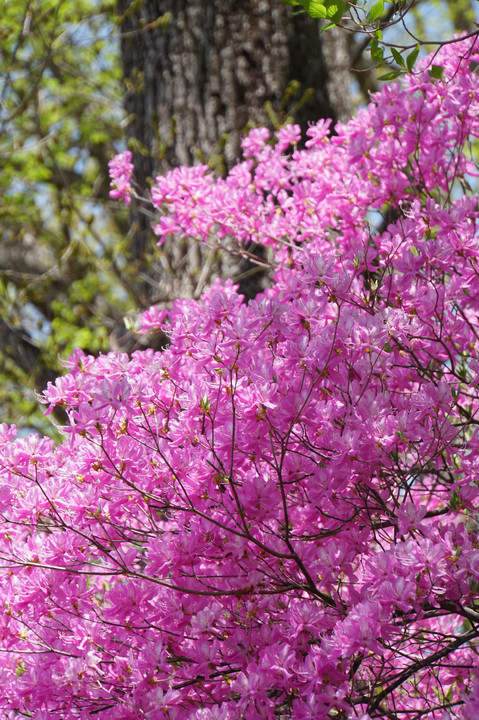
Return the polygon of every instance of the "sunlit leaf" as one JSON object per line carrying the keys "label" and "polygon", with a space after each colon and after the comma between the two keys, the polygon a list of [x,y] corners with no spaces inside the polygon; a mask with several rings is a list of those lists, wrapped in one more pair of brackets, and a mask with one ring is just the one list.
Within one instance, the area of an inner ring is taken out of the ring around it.
{"label": "sunlit leaf", "polygon": [[374,4],[368,13],[367,18],[370,23],[374,23],[377,19],[381,17],[384,11],[384,0],[380,0]]}
{"label": "sunlit leaf", "polygon": [[325,19],[328,17],[327,10],[325,2],[321,2],[320,0],[302,0],[302,3],[306,11],[312,18]]}

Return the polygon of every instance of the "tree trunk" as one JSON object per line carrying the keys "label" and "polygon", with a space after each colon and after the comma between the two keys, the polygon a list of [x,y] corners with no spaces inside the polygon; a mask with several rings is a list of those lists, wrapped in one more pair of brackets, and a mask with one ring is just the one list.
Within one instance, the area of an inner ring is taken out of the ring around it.
{"label": "tree trunk", "polygon": [[[122,40],[121,47],[124,72],[128,87],[125,104],[130,121],[127,132],[134,155],[136,180],[143,189],[156,174],[182,164],[190,165],[199,161],[208,163],[219,172],[226,172],[239,159],[241,137],[250,125],[276,126],[290,116],[305,129],[309,122],[321,118],[346,119],[349,113],[349,66],[346,34],[332,30],[320,35],[318,22],[305,14],[294,15],[291,8],[278,0],[143,0],[135,10],[129,0],[118,0]],[[244,261],[213,258],[206,249],[193,247],[188,243],[165,246],[155,268],[150,259],[154,243],[150,228],[151,218],[133,209],[131,257],[137,264],[147,302],[166,301],[174,297],[198,295],[205,283],[217,276],[246,277],[240,285],[246,296],[252,297],[265,285],[260,273],[249,273]]]}

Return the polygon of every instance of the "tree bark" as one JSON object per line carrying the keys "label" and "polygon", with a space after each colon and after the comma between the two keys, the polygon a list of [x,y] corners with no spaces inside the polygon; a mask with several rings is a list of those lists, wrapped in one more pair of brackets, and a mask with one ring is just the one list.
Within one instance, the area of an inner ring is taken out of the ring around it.
{"label": "tree bark", "polygon": [[[320,35],[318,22],[305,14],[295,15],[290,7],[277,0],[144,0],[134,12],[129,0],[117,0],[122,35],[121,48],[124,74],[128,84],[125,105],[130,122],[127,131],[134,154],[135,176],[141,188],[156,175],[181,164],[190,165],[199,161],[208,163],[219,172],[225,172],[239,159],[241,138],[249,125],[278,125],[290,115],[305,130],[309,122],[322,118],[346,119],[349,113],[349,66],[347,40],[345,33],[328,31]],[[217,276],[246,277],[239,286],[249,298],[265,285],[261,274],[248,273],[248,266],[236,259],[218,261],[202,248],[194,248],[188,243],[165,247],[159,263],[152,265],[148,250],[154,246],[150,228],[151,218],[133,208],[131,255],[138,268],[146,301],[198,295],[205,281],[204,269],[208,264],[207,283]]]}

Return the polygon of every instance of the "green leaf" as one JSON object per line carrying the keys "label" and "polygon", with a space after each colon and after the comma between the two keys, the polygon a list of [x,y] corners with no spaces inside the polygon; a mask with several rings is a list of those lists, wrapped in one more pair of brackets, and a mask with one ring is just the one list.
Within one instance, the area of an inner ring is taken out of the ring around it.
{"label": "green leaf", "polygon": [[400,67],[405,68],[406,66],[403,58],[401,54],[395,48],[391,48],[391,51],[395,61]]}
{"label": "green leaf", "polygon": [[337,23],[333,22],[330,22],[326,24],[321,26],[320,29],[320,33],[322,33],[327,30],[332,29],[330,28],[336,27]]}
{"label": "green leaf", "polygon": [[325,19],[328,17],[326,8],[325,3],[318,0],[302,0],[301,4],[302,4],[304,8],[310,17],[314,18]]}
{"label": "green leaf", "polygon": [[420,49],[420,45],[418,44],[414,49],[408,56],[406,59],[406,62],[408,70],[411,71],[417,59]]}
{"label": "green leaf", "polygon": [[327,11],[327,15],[328,19],[332,21],[332,23],[337,24],[342,20],[345,8],[343,0],[328,0],[326,4]]}
{"label": "green leaf", "polygon": [[379,46],[378,41],[374,39],[370,44],[370,51],[372,60],[379,63],[383,61],[383,56],[384,52],[383,48]]}
{"label": "green leaf", "polygon": [[404,75],[404,71],[398,71],[393,71],[385,74],[379,77],[378,78],[379,81],[389,81],[393,80],[402,75]]}
{"label": "green leaf", "polygon": [[433,64],[429,70],[429,76],[434,79],[441,80],[443,76],[444,70],[445,69],[441,66],[435,65]]}
{"label": "green leaf", "polygon": [[373,5],[367,16],[368,22],[373,23],[383,14],[384,10],[384,0],[380,0]]}

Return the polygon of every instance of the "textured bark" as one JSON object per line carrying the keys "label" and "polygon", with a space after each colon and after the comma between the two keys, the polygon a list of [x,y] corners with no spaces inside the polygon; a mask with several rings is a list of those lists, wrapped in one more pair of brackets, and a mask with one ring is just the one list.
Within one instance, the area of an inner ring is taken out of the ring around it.
{"label": "textured bark", "polygon": [[[133,13],[128,0],[118,0],[118,10],[121,17],[123,67],[130,88],[126,97],[126,109],[130,119],[128,135],[136,140],[135,164],[138,183],[144,187],[147,179],[178,165],[208,162],[221,172],[232,166],[240,156],[241,137],[248,125],[271,125],[275,115],[280,121],[290,114],[305,128],[309,122],[324,116],[342,120],[349,114],[349,65],[346,36],[338,32],[319,33],[319,23],[304,14],[293,15],[291,8],[277,0],[144,0]],[[251,297],[264,286],[264,278],[242,261],[232,258],[219,260],[210,251],[191,247],[189,243],[166,247],[156,268],[147,262],[148,247],[153,247],[149,217],[133,210],[132,259],[137,262],[147,300],[166,300],[173,297],[198,295],[205,283],[219,275],[240,278],[242,292]],[[170,13],[167,27],[155,20]]]}

